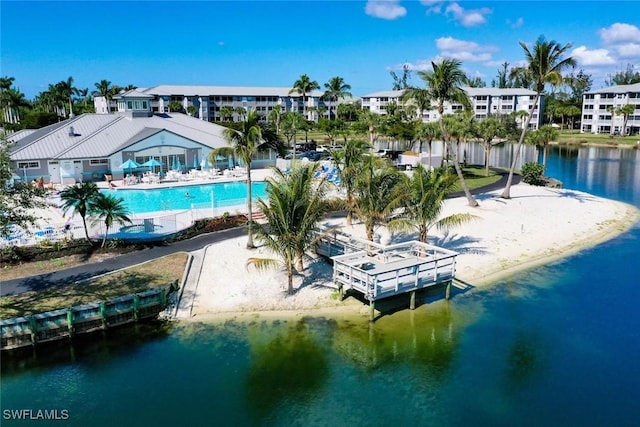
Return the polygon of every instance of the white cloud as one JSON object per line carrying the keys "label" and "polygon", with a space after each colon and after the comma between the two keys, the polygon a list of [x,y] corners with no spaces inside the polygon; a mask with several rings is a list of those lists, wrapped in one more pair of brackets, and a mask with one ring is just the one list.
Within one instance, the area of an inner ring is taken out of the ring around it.
{"label": "white cloud", "polygon": [[524,19],[521,17],[520,17],[515,21],[507,20],[506,23],[511,27],[509,28],[514,29],[522,27],[524,23]]}
{"label": "white cloud", "polygon": [[475,42],[456,39],[450,37],[443,37],[436,39],[436,47],[441,50],[449,50],[462,51],[460,50],[475,52],[481,51],[487,52],[491,51],[495,51],[498,49],[496,47],[487,45],[488,46],[482,46]]}
{"label": "white cloud", "polygon": [[472,10],[465,10],[458,3],[454,2],[445,8],[445,15],[452,15],[455,20],[460,22],[464,27],[470,27],[483,24],[486,22],[485,14],[486,16],[492,12],[489,8],[484,8]]}
{"label": "white cloud", "polygon": [[391,20],[405,16],[407,12],[405,8],[399,4],[399,0],[368,0],[365,9],[365,14],[379,18]]}
{"label": "white cloud", "polygon": [[589,66],[610,65],[616,63],[616,60],[610,55],[610,51],[607,49],[596,49],[590,50],[585,46],[579,46],[572,51],[571,55],[580,65]]}
{"label": "white cloud", "polygon": [[626,43],[615,47],[616,50],[619,56],[625,58],[640,58],[640,43]]}
{"label": "white cloud", "polygon": [[487,53],[483,53],[475,54],[471,52],[467,52],[463,51],[462,52],[448,51],[442,51],[441,54],[444,57],[456,59],[462,62],[475,62],[488,61],[492,59],[491,54]]}
{"label": "white cloud", "polygon": [[638,42],[640,39],[640,28],[636,27],[636,26],[624,23],[614,23],[610,27],[599,30],[602,41],[606,44],[615,44],[629,42]]}

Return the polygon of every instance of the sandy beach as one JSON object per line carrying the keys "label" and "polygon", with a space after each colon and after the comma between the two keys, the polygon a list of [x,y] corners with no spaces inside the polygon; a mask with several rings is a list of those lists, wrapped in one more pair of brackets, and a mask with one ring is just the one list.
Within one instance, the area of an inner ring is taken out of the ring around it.
{"label": "sandy beach", "polygon": [[[429,243],[459,252],[456,277],[476,288],[481,289],[522,270],[551,262],[610,239],[626,231],[640,219],[640,212],[633,206],[568,189],[554,189],[520,184],[512,187],[510,200],[500,199],[501,190],[477,195],[480,207],[468,208],[465,197],[446,200],[443,215],[467,212],[477,217],[473,221],[449,230],[431,230]],[[335,296],[335,288],[332,282],[332,266],[325,260],[316,258],[305,263],[305,270],[295,276],[294,283],[296,291],[294,295],[286,295],[286,274],[279,270],[261,271],[245,267],[249,257],[272,257],[262,248],[247,250],[246,236],[210,245],[206,249],[191,313],[194,320],[254,313],[277,316],[321,313],[331,315],[345,311],[366,314],[368,307],[352,297],[340,302]],[[343,218],[326,221],[323,225],[342,226],[343,231],[364,238],[364,227],[357,223],[348,226]],[[395,242],[408,240],[416,236],[392,235],[383,227],[375,232],[384,240]]]}

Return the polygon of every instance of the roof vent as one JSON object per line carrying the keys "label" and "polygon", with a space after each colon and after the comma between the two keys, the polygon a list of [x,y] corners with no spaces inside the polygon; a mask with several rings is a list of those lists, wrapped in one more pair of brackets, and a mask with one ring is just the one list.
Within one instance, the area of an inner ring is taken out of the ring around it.
{"label": "roof vent", "polygon": [[75,132],[73,126],[71,126],[69,127],[69,131],[68,135],[71,137],[75,136]]}

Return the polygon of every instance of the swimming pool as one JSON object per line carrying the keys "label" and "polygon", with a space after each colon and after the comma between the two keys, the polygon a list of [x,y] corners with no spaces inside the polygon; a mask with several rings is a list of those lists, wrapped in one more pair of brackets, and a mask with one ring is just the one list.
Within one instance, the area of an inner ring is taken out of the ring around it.
{"label": "swimming pool", "polygon": [[[111,190],[100,190],[106,194],[110,194],[123,199],[130,214],[137,214],[160,211],[196,209],[210,207],[213,194],[214,206],[216,208],[246,204],[247,184],[242,182],[230,182],[226,183],[217,183],[157,188],[151,189],[119,188],[115,191]],[[265,182],[252,182],[252,200],[266,195],[265,190],[266,186]]]}

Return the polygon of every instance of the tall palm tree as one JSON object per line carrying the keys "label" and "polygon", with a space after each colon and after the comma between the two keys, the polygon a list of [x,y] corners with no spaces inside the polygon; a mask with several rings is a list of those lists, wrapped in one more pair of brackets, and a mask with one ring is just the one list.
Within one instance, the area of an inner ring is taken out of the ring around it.
{"label": "tall palm tree", "polygon": [[281,104],[277,104],[275,105],[274,105],[271,111],[268,116],[269,121],[275,126],[276,133],[280,135],[280,126],[283,112]]}
{"label": "tall palm tree", "polygon": [[500,144],[503,141],[494,141],[495,138],[506,136],[504,127],[500,121],[494,117],[490,117],[479,122],[475,128],[476,137],[479,137],[483,146],[485,155],[485,176],[489,176],[490,156],[491,149],[496,145]]}
{"label": "tall palm tree", "polygon": [[242,122],[239,130],[231,128],[225,128],[223,134],[226,140],[231,146],[219,148],[212,152],[213,156],[219,155],[227,156],[231,155],[241,160],[244,164],[247,170],[247,207],[249,224],[248,225],[248,235],[247,248],[254,248],[252,229],[253,224],[251,166],[252,158],[265,142],[263,139],[263,133],[259,121],[260,117],[255,110],[251,110],[246,114],[244,122]]}
{"label": "tall palm tree", "polygon": [[408,102],[415,106],[417,111],[418,119],[422,121],[422,117],[425,110],[429,110],[431,106],[431,100],[429,90],[423,88],[413,87],[409,87],[403,94],[400,98],[404,103]]}
{"label": "tall palm tree", "polygon": [[55,88],[60,97],[63,98],[69,102],[69,118],[74,117],[73,108],[73,95],[78,95],[78,89],[73,86],[73,77],[69,77],[65,82],[65,80],[58,82],[55,86]]}
{"label": "tall palm tree", "polygon": [[402,182],[400,191],[403,196],[403,211],[402,215],[388,222],[388,226],[390,230],[409,231],[418,231],[420,242],[427,243],[428,233],[432,227],[445,228],[459,225],[474,218],[472,214],[464,213],[454,214],[441,218],[443,203],[447,195],[451,193],[457,184],[457,176],[448,172],[447,168],[437,168],[432,170],[419,164],[410,177],[405,177]]}
{"label": "tall palm tree", "polygon": [[[422,123],[418,129],[418,134],[421,139],[426,139],[428,146],[429,154],[429,165],[432,166],[432,144],[433,140],[441,136],[440,130],[438,124],[434,122],[427,123]],[[420,145],[420,151],[423,149]]]}
{"label": "tall palm tree", "polygon": [[268,220],[266,225],[257,224],[253,230],[257,240],[263,243],[265,247],[277,255],[279,259],[256,257],[249,258],[246,264],[255,266],[259,269],[271,268],[283,264],[287,272],[288,282],[288,293],[293,294],[293,278],[294,268],[301,272],[303,268],[303,259],[307,251],[315,242],[318,229],[317,225],[321,220],[326,210],[326,202],[325,198],[326,190],[324,181],[319,184],[314,180],[315,163],[304,165],[296,165],[288,175],[276,168],[274,178],[268,182],[266,188],[267,200],[259,199],[257,203],[259,208]]}
{"label": "tall palm tree", "polygon": [[524,42],[519,43],[525,53],[525,57],[527,62],[526,71],[532,82],[533,89],[536,93],[532,107],[527,117],[520,136],[517,147],[511,166],[508,178],[507,183],[501,197],[506,199],[510,199],[510,190],[515,169],[526,134],[527,130],[532,118],[533,113],[538,105],[540,97],[544,90],[547,83],[555,85],[562,84],[562,71],[569,66],[575,66],[575,60],[571,57],[564,57],[572,46],[571,42],[562,46],[555,41],[546,41],[544,36],[540,36],[530,50]]}
{"label": "tall palm tree", "polygon": [[302,74],[299,79],[295,81],[292,88],[289,92],[289,94],[294,93],[298,93],[302,95],[303,99],[303,115],[306,121],[308,120],[307,113],[307,94],[314,90],[321,89],[317,81],[311,81],[310,77],[306,74]]}
{"label": "tall palm tree", "polygon": [[107,105],[107,112],[109,113],[111,112],[110,105],[110,101],[114,98],[112,97],[119,93],[120,89],[118,86],[112,85],[112,82],[104,79],[100,81],[95,83],[96,91],[94,91],[94,96],[101,96],[105,98]]}
{"label": "tall palm tree", "polygon": [[102,222],[105,226],[105,231],[101,247],[104,247],[108,236],[109,229],[116,223],[124,225],[124,224],[132,222],[128,216],[129,213],[124,203],[123,199],[110,195],[106,195],[102,193],[98,193],[96,197],[92,201],[90,205],[90,215],[95,217],[94,224]]}
{"label": "tall palm tree", "polygon": [[547,154],[549,142],[557,140],[559,133],[556,129],[549,125],[546,125],[535,131],[531,133],[532,138],[532,142],[543,147],[543,159],[542,157],[543,175],[546,168],[546,164]]}
{"label": "tall palm tree", "polygon": [[430,94],[430,98],[436,102],[439,115],[439,120],[440,130],[453,161],[456,172],[460,181],[461,186],[465,194],[469,205],[473,207],[478,206],[478,203],[471,194],[465,180],[456,154],[452,147],[450,136],[445,127],[444,122],[444,103],[448,101],[458,102],[467,107],[471,104],[465,92],[461,89],[461,85],[466,77],[462,70],[460,61],[452,59],[444,59],[437,63],[432,62],[432,71],[419,71],[418,74],[427,84],[427,89]]}
{"label": "tall palm tree", "polygon": [[86,239],[90,241],[86,220],[87,215],[93,202],[98,196],[100,193],[96,184],[92,182],[84,182],[80,184],[68,187],[60,192],[60,196],[62,203],[62,208],[65,215],[71,208],[82,218]]}
{"label": "tall palm tree", "polygon": [[[351,92],[348,92],[351,90],[351,86],[345,83],[342,77],[337,76],[331,78],[328,82],[324,84],[325,91],[323,96],[330,101],[336,104],[335,118],[337,118],[337,105],[338,99],[343,98],[347,96],[352,96]],[[331,119],[331,103],[329,106],[329,119]]]}
{"label": "tall palm tree", "polygon": [[346,222],[347,226],[352,224],[352,220],[354,205],[355,182],[360,170],[364,156],[371,148],[365,141],[357,140],[346,140],[341,149],[333,150],[329,150],[331,155],[334,159],[338,172],[341,184],[344,187],[346,195],[346,207],[347,213]]}
{"label": "tall palm tree", "polygon": [[389,221],[395,209],[401,206],[402,199],[398,197],[398,185],[401,180],[401,175],[396,168],[392,166],[382,159],[372,156],[367,156],[363,161],[360,171],[356,178],[355,183],[356,196],[354,206],[354,213],[365,224],[366,237],[369,241],[373,241],[375,227],[385,224]]}

